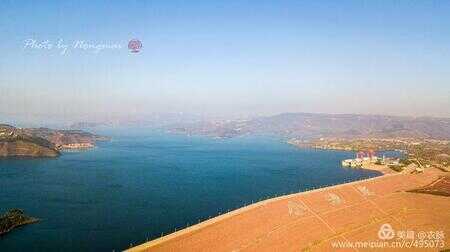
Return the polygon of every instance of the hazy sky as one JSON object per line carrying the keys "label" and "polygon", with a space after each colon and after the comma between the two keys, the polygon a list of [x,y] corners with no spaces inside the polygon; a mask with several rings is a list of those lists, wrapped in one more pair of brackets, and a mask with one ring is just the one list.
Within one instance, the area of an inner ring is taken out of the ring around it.
{"label": "hazy sky", "polygon": [[[92,118],[108,115],[139,115],[155,112],[189,112],[224,115],[252,115],[291,112],[356,113],[450,117],[450,1],[199,1],[39,1],[4,1],[0,1],[0,119],[18,115],[27,117],[38,116],[57,118]],[[127,49],[128,40],[138,38],[144,46],[139,53],[132,53]],[[88,45],[108,45],[122,48],[109,48],[98,51],[73,47],[76,42]],[[59,41],[68,47],[64,55],[56,45]],[[45,41],[53,44],[53,48],[36,48]]]}

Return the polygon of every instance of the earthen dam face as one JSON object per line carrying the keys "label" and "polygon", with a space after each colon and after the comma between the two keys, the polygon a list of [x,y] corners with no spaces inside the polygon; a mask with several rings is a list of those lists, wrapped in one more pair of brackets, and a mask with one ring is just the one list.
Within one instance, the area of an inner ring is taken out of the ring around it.
{"label": "earthen dam face", "polygon": [[[432,168],[421,174],[390,174],[375,178],[299,193],[288,195],[259,202],[214,218],[160,238],[129,249],[128,251],[312,251],[334,251],[338,250],[351,251],[392,249],[396,251],[401,250],[409,250],[402,241],[415,241],[424,237],[416,237],[420,234],[433,231],[446,235],[434,240],[437,247],[431,248],[418,247],[420,243],[416,242],[416,248],[435,251],[450,247],[450,198],[437,195],[408,192],[437,182],[446,174]],[[406,233],[415,235],[407,238]],[[400,234],[405,234],[405,237],[396,237]],[[370,247],[370,245],[385,247]]]}

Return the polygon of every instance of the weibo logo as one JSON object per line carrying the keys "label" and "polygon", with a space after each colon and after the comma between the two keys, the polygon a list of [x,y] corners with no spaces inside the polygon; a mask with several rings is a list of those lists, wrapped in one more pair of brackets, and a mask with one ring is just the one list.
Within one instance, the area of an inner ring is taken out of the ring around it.
{"label": "weibo logo", "polygon": [[129,41],[128,45],[128,49],[130,49],[130,52],[133,53],[137,53],[141,50],[142,46],[142,44],[140,40],[136,39],[133,39]]}

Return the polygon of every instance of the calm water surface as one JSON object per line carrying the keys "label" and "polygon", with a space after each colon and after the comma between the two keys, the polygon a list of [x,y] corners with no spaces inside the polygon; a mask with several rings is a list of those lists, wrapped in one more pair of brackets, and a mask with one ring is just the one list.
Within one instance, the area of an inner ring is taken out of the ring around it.
{"label": "calm water surface", "polygon": [[279,139],[271,137],[253,136],[222,140],[157,133],[144,130],[133,131],[116,130],[103,132],[114,137],[111,142],[101,143],[95,150],[67,153],[56,159],[0,160],[0,213],[12,208],[22,208],[30,215],[43,219],[40,223],[19,228],[0,238],[0,251],[104,251],[121,250],[161,235],[197,222],[252,202],[277,195],[306,190],[310,188],[381,175],[377,172],[340,167],[340,160],[353,157],[351,152],[299,149],[284,143]]}

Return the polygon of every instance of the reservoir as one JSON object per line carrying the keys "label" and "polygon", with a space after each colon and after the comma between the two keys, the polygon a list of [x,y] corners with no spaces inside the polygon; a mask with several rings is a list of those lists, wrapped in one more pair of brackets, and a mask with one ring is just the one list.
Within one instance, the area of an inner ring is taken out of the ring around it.
{"label": "reservoir", "polygon": [[86,151],[68,152],[56,159],[28,159],[0,160],[0,212],[13,208],[22,208],[28,215],[42,219],[39,223],[19,228],[0,238],[0,251],[119,251],[155,238],[173,231],[263,199],[325,186],[382,175],[373,171],[340,167],[341,160],[354,157],[353,152],[303,149],[286,144],[284,140],[269,136],[248,136],[229,139],[217,139],[170,134],[143,129],[136,130],[107,129],[97,132],[114,138],[111,142],[100,143],[96,148]]}

